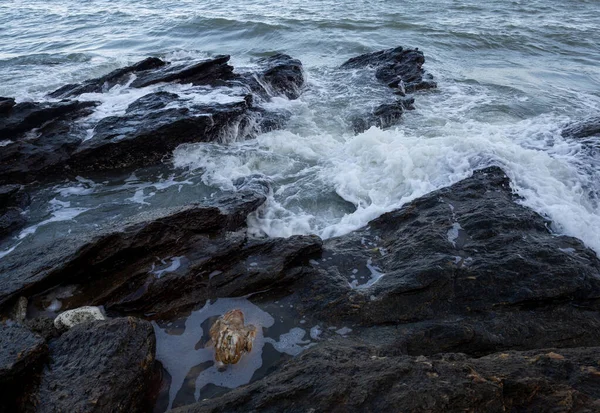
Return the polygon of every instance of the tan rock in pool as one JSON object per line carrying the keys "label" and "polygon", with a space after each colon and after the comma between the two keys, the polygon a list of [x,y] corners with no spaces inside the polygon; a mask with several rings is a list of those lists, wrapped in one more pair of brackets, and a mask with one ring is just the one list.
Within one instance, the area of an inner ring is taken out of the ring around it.
{"label": "tan rock in pool", "polygon": [[215,358],[220,367],[227,364],[234,364],[238,363],[243,354],[252,350],[253,341],[256,335],[256,328],[252,325],[244,326],[244,316],[241,310],[235,309],[227,312],[216,321],[211,328],[209,333],[215,349]]}

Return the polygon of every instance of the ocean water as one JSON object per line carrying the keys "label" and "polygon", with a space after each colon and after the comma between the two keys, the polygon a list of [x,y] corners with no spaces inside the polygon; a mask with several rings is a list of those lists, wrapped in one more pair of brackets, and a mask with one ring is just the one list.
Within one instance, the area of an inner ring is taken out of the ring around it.
{"label": "ocean water", "polygon": [[[474,169],[500,164],[512,179],[514,191],[523,197],[521,202],[552,220],[554,232],[578,237],[600,254],[599,159],[584,143],[563,138],[559,133],[564,125],[600,113],[600,5],[597,0],[488,0],[334,1],[330,0],[236,1],[94,0],[3,0],[0,4],[0,96],[14,96],[19,101],[44,99],[46,93],[62,85],[98,76],[151,55],[174,61],[186,61],[230,53],[235,68],[251,68],[257,58],[274,51],[287,53],[303,61],[307,82],[303,95],[295,102],[276,97],[269,106],[292,114],[287,127],[240,142],[233,140],[218,144],[194,144],[177,147],[165,168],[99,180],[84,176],[38,190],[28,213],[29,225],[14,238],[0,243],[0,257],[18,248],[21,243],[64,237],[143,210],[198,201],[234,188],[233,181],[241,176],[260,175],[271,181],[273,191],[266,205],[247,219],[252,235],[273,237],[313,233],[325,238],[341,235],[366,225],[369,221],[420,196],[468,177]],[[384,130],[373,128],[355,135],[348,118],[392,99],[391,92],[375,81],[370,71],[341,71],[338,66],[353,55],[398,46],[417,47],[426,54],[425,69],[434,75],[439,89],[416,93],[415,111],[408,112],[397,126]],[[133,100],[161,88],[188,95],[190,100],[229,101],[236,98],[226,91],[160,85],[134,90],[118,86],[103,94],[85,94],[82,98],[102,101],[102,105],[86,120],[90,128],[101,118],[122,113]]]}

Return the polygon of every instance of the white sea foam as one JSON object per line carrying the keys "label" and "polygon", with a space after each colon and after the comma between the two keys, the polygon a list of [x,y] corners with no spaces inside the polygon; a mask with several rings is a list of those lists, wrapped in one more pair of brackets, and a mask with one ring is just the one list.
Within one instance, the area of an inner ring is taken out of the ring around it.
{"label": "white sea foam", "polygon": [[[251,233],[262,233],[272,237],[314,233],[326,238],[342,235],[365,225],[371,220],[416,198],[470,176],[474,169],[492,165],[500,165],[511,178],[513,189],[525,199],[521,202],[553,220],[555,232],[580,238],[589,246],[600,253],[600,234],[594,229],[600,225],[600,213],[589,197],[589,188],[595,186],[582,158],[582,144],[566,140],[560,136],[560,122],[548,115],[507,125],[501,122],[488,123],[462,118],[455,113],[456,120],[439,119],[435,125],[425,124],[423,119],[416,120],[413,128],[382,130],[374,127],[358,135],[304,135],[286,131],[277,131],[261,135],[254,141],[233,145],[225,150],[203,145],[189,145],[175,151],[175,165],[203,170],[204,183],[232,190],[234,178],[251,174],[264,174],[274,179],[274,189],[265,206],[248,218]],[[327,190],[355,206],[355,212],[328,214],[326,205],[316,210],[310,208],[311,199]],[[439,113],[435,107],[424,111],[422,117],[432,124]]]}

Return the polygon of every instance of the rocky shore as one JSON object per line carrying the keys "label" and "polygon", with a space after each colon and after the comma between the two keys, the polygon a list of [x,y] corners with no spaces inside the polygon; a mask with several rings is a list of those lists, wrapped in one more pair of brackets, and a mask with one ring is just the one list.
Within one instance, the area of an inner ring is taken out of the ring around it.
{"label": "rocky shore", "polygon": [[[0,401],[0,411],[159,412],[171,407],[180,412],[360,412],[391,411],[414,412],[599,412],[600,400],[600,259],[578,239],[553,233],[547,219],[521,204],[501,166],[490,166],[449,187],[425,195],[347,235],[325,240],[313,235],[258,239],[247,234],[247,216],[263,206],[271,189],[267,178],[253,175],[237,180],[235,189],[201,202],[144,211],[114,223],[101,223],[91,232],[21,244],[0,258],[0,381],[5,395]],[[235,71],[227,55],[179,66],[154,57],[79,84],[67,85],[49,94],[46,102],[20,102],[0,97],[0,140],[10,142],[0,148],[0,238],[14,237],[28,223],[23,214],[41,185],[79,176],[100,177],[158,167],[172,169],[169,159],[174,149],[183,143],[212,142],[224,144],[285,126],[288,117],[265,104],[275,98],[297,99],[306,85],[301,62],[281,53],[258,60],[255,71]],[[424,53],[400,47],[355,57],[340,66],[339,71],[368,70],[391,96],[372,112],[349,120],[357,134],[373,126],[384,128],[396,125],[422,92],[437,87],[431,75],[423,71]],[[247,379],[225,378],[212,370],[214,361],[202,358],[210,321],[222,310],[241,306],[260,331],[254,358],[230,375],[247,375]],[[233,98],[228,102],[190,103],[188,97],[163,91],[146,94],[131,104],[122,115],[103,118],[90,131],[86,121],[100,103],[81,99],[87,93],[104,93],[114,86],[138,88],[165,83],[223,88]],[[53,322],[57,313],[85,306],[99,306],[102,315],[71,327]],[[586,140],[594,151],[599,132],[597,119],[564,128],[566,138]]]}

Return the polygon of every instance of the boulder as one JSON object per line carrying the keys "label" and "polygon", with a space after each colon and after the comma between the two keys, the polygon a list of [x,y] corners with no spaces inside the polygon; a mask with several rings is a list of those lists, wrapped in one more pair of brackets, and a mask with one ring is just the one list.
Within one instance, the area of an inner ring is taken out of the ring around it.
{"label": "boulder", "polygon": [[139,412],[148,411],[147,395],[153,376],[155,353],[155,338],[152,325],[146,321],[129,317],[103,321],[97,321],[76,325],[50,344],[50,362],[40,375],[39,387],[31,392],[23,403],[25,411],[48,412],[66,411],[81,412]]}
{"label": "boulder", "polygon": [[93,321],[101,320],[105,320],[106,318],[103,312],[99,307],[89,306],[85,306],[65,311],[58,315],[54,320],[54,325],[57,330],[65,330],[73,327],[76,325]]}
{"label": "boulder", "polygon": [[276,54],[262,58],[257,61],[258,69],[256,72],[246,77],[245,81],[250,85],[252,91],[266,99],[268,99],[273,96],[284,96],[291,100],[299,98],[304,82],[304,77],[302,63],[298,60],[286,54],[278,53]]}
{"label": "boulder", "polygon": [[3,114],[8,112],[14,107],[16,103],[14,98],[4,97],[0,97],[0,114]]}
{"label": "boulder", "polygon": [[2,389],[2,396],[0,399],[0,411],[5,412],[16,411],[23,388],[40,369],[48,351],[47,345],[43,338],[33,333],[21,325],[14,323],[10,323],[4,324],[0,323],[0,385]]}
{"label": "boulder", "polygon": [[600,369],[597,358],[599,348],[550,349],[527,352],[496,353],[482,358],[470,358],[462,354],[441,354],[434,357],[382,356],[375,347],[335,342],[316,346],[290,361],[277,371],[263,379],[232,391],[222,396],[172,410],[178,413],[241,412],[253,411],[270,412],[292,411],[315,412],[368,412],[391,411],[434,413],[457,412],[481,412],[534,411],[589,412],[600,411]]}
{"label": "boulder", "polygon": [[47,347],[45,341],[40,337],[21,325],[14,323],[1,323],[0,345],[0,385],[4,387],[6,385],[18,382],[24,377],[31,374],[35,370],[35,366],[39,364],[47,352]]}
{"label": "boulder", "polygon": [[228,103],[192,103],[188,96],[182,98],[176,94],[163,91],[151,92],[131,104],[123,115],[107,117],[92,125],[73,121],[90,114],[96,103],[71,101],[36,103],[27,102],[11,106],[14,101],[8,99],[3,105],[10,109],[0,111],[0,134],[11,142],[3,146],[0,157],[0,183],[21,183],[110,170],[121,170],[159,164],[170,156],[174,148],[183,143],[208,142],[226,142],[243,139],[280,127],[287,120],[288,114],[265,110],[259,104],[276,96],[285,96],[293,100],[299,96],[304,80],[301,62],[287,55],[278,54],[258,60],[256,71],[237,74],[228,63],[230,56],[220,56],[194,63],[178,65],[170,64],[156,58],[148,58],[136,64],[112,72],[102,77],[74,85],[67,85],[51,93],[50,97],[71,97],[91,92],[102,93],[116,85],[124,85],[135,75],[128,87],[141,88],[160,83],[179,83],[222,87],[239,98]]}
{"label": "boulder", "polygon": [[341,69],[358,69],[370,67],[375,69],[375,75],[378,80],[396,90],[399,94],[410,93],[418,90],[435,88],[437,86],[431,75],[426,73],[421,67],[425,61],[424,54],[417,49],[405,49],[401,47],[394,48],[371,53],[364,54],[350,59],[341,65]]}
{"label": "boulder", "polygon": [[49,96],[55,98],[63,98],[72,97],[86,93],[103,93],[110,89],[116,85],[124,85],[130,78],[132,74],[138,76],[144,73],[167,65],[167,63],[155,57],[150,57],[132,65],[117,69],[104,76],[97,78],[88,80],[80,84],[68,84],[50,93]]}
{"label": "boulder", "polygon": [[422,197],[369,223],[368,227],[342,237],[328,240],[323,245],[322,256],[324,260],[313,266],[314,275],[303,277],[307,282],[305,289],[297,294],[302,297],[305,312],[334,324],[355,324],[364,326],[363,339],[386,347],[389,351],[419,355],[455,351],[478,355],[509,349],[531,349],[555,346],[573,347],[594,345],[600,338],[600,259],[578,239],[552,233],[546,220],[535,212],[517,203],[518,199],[511,191],[509,180],[500,168],[493,167],[474,172],[472,177]]}
{"label": "boulder", "polygon": [[591,118],[571,123],[564,128],[562,132],[563,137],[577,139],[583,139],[595,137],[600,137],[600,117],[593,117]]}
{"label": "boulder", "polygon": [[414,98],[405,98],[399,99],[391,103],[386,103],[379,106],[371,113],[365,116],[356,116],[351,119],[353,127],[355,133],[361,133],[373,126],[381,128],[387,128],[397,124],[406,110],[414,110]]}
{"label": "boulder", "polygon": [[207,85],[216,86],[225,85],[227,80],[233,79],[233,67],[228,64],[230,57],[229,55],[219,55],[217,57],[190,64],[178,65],[174,66],[168,65],[160,69],[138,75],[136,79],[132,82],[130,86],[136,88],[144,87],[159,83],[187,83],[195,85]]}
{"label": "boulder", "polygon": [[0,184],[9,184],[29,182],[50,173],[62,172],[65,162],[82,141],[84,132],[74,121],[92,113],[92,108],[96,106],[96,102],[62,101],[64,102],[46,103],[27,102],[16,104],[8,114],[0,114],[0,135],[12,141],[0,150]]}
{"label": "boulder", "polygon": [[[252,113],[251,98],[240,97],[238,102],[223,104],[214,104],[187,106],[174,93],[158,92],[144,96],[130,105],[125,115],[121,116],[104,118],[95,126],[92,139],[86,141],[73,151],[67,163],[72,171],[86,172],[148,166],[159,163],[178,146],[183,143],[223,141],[246,138],[251,132],[250,128]],[[177,107],[165,108],[170,102]]]}

